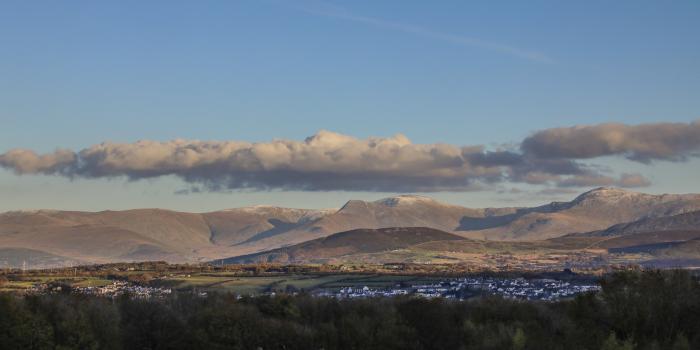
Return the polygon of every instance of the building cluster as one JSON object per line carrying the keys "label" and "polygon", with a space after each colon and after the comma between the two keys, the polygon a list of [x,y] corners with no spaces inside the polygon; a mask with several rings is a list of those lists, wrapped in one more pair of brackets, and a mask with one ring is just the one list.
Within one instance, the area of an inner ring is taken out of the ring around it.
{"label": "building cluster", "polygon": [[327,296],[339,298],[350,298],[373,297],[393,297],[401,295],[407,295],[411,292],[407,289],[396,288],[386,289],[375,289],[365,286],[361,287],[349,287],[341,288],[339,292],[324,291],[320,291],[315,295],[322,296]]}
{"label": "building cluster", "polygon": [[517,278],[513,279],[501,278],[478,278],[463,278],[456,281],[451,281],[451,283],[457,283],[458,288],[475,291],[480,290],[486,291],[492,294],[510,298],[533,300],[557,300],[563,298],[575,296],[577,294],[598,291],[601,287],[597,284],[585,283],[574,283],[560,280],[550,279],[533,279]]}
{"label": "building cluster", "polygon": [[574,296],[580,293],[595,292],[601,288],[595,283],[570,282],[552,279],[499,278],[477,277],[466,277],[443,280],[428,284],[419,284],[407,286],[397,285],[391,288],[344,287],[339,290],[319,290],[314,295],[339,298],[393,297],[403,295],[410,295],[428,298],[442,297],[462,300],[481,295],[498,295],[506,298],[551,301]]}
{"label": "building cluster", "polygon": [[[170,295],[173,291],[169,288],[165,288],[142,286],[125,281],[118,280],[103,286],[71,286],[69,290],[73,293],[114,298],[126,294],[135,298],[161,298]],[[48,284],[35,284],[31,291],[37,294],[62,292],[66,286],[59,286]]]}

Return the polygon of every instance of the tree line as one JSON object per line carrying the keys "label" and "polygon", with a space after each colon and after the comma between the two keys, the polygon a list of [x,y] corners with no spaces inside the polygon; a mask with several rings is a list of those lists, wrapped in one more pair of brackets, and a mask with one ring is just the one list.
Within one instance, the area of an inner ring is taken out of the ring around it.
{"label": "tree line", "polygon": [[486,297],[462,301],[405,297],[341,300],[300,295],[237,298],[229,294],[211,294],[205,298],[182,293],[163,300],[132,298],[128,296],[112,299],[65,293],[61,294],[20,296],[11,294],[0,294],[0,349],[327,349],[605,349],[700,349],[700,285],[696,277],[684,270],[666,271],[620,272],[602,278],[600,292],[580,295],[572,299],[555,302],[540,302],[509,300],[497,297]]}

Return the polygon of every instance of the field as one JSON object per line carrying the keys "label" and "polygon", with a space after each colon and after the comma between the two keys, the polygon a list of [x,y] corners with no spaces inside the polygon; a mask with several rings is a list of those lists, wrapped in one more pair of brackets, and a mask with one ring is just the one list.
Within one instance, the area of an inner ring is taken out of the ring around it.
{"label": "field", "polygon": [[220,274],[204,274],[169,278],[162,280],[162,284],[181,291],[187,290],[231,292],[238,294],[258,294],[271,291],[308,291],[318,289],[326,289],[335,290],[345,287],[362,287],[366,286],[374,288],[390,287],[403,282],[419,283],[435,281],[438,277],[426,277],[391,275],[361,274],[300,274],[273,276],[251,277],[243,277],[233,276],[224,273]]}
{"label": "field", "polygon": [[[164,274],[142,283],[155,287],[164,287],[179,291],[216,292],[228,292],[243,295],[253,295],[276,291],[310,291],[319,289],[336,290],[345,287],[359,288],[366,286],[373,288],[392,287],[401,283],[421,284],[436,281],[440,277],[430,277],[410,275],[395,275],[368,273],[309,273],[271,274],[259,276],[243,276],[227,272],[191,272],[183,274]],[[13,276],[12,280],[8,280],[0,283],[0,291],[9,291],[20,292],[28,290],[38,284],[60,283],[76,287],[101,287],[112,283],[114,279],[104,276],[76,276],[65,274],[32,274],[28,275]],[[137,279],[147,274],[152,274],[152,271],[128,271],[120,278]]]}

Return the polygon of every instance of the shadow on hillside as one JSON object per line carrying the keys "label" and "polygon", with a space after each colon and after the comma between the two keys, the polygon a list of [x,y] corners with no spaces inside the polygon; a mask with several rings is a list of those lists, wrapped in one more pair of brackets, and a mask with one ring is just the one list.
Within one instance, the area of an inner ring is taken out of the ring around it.
{"label": "shadow on hillside", "polygon": [[303,224],[291,222],[287,222],[277,219],[269,219],[268,222],[275,227],[259,233],[253,236],[242,242],[234,244],[233,246],[236,246],[254,242],[281,234],[299,227],[303,225]]}

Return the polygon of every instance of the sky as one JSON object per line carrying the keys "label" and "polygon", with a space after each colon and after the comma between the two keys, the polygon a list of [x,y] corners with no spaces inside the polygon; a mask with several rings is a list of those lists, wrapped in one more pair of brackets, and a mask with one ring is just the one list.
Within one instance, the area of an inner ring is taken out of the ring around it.
{"label": "sky", "polygon": [[241,206],[264,204],[311,208],[338,207],[350,199],[372,200],[400,193],[420,193],[455,204],[475,207],[529,205],[573,198],[578,193],[600,185],[620,186],[649,193],[700,192],[700,131],[700,2],[694,1],[526,1],[479,2],[335,1],[287,1],[283,0],[66,2],[8,0],[0,3],[0,211],[43,208],[93,210],[156,207],[199,212]]}

